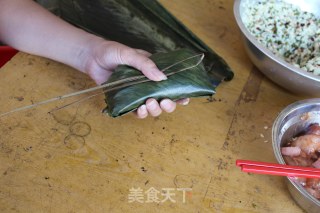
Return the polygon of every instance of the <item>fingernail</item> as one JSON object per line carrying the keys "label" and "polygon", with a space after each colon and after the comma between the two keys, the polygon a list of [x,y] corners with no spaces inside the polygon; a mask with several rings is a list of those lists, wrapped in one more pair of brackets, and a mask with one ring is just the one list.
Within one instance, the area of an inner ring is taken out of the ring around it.
{"label": "fingernail", "polygon": [[170,108],[170,101],[165,99],[166,100],[161,101],[161,105],[165,108]]}
{"label": "fingernail", "polygon": [[168,79],[166,75],[162,73],[160,76],[160,80],[167,80]]}
{"label": "fingernail", "polygon": [[169,100],[165,99],[166,100],[161,101],[161,108],[165,110],[166,112],[170,113],[174,111],[175,110],[175,106],[177,106]]}
{"label": "fingernail", "polygon": [[156,78],[160,80],[158,81],[167,80],[167,76],[166,75],[162,73],[158,74],[159,72],[155,75],[158,77]]}
{"label": "fingernail", "polygon": [[138,118],[142,119],[146,118],[148,114],[147,110],[146,105],[143,105],[139,107],[137,113]]}
{"label": "fingernail", "polygon": [[184,106],[188,105],[190,100],[188,99],[187,99],[183,101],[182,104]]}
{"label": "fingernail", "polygon": [[139,109],[139,112],[143,114],[146,114],[147,112],[147,110],[146,105],[141,105]]}
{"label": "fingernail", "polygon": [[163,80],[167,80],[167,76],[162,72],[157,70],[154,70],[153,73],[157,80],[162,81]]}
{"label": "fingernail", "polygon": [[157,107],[157,102],[154,100],[152,100],[148,102],[147,105],[150,110],[155,110]]}

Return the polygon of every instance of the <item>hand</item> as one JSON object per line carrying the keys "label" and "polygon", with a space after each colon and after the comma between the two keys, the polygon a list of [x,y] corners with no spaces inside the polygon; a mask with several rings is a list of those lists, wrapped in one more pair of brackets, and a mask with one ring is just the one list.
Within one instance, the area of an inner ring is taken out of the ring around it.
{"label": "hand", "polygon": [[146,101],[146,104],[143,105],[139,107],[135,113],[138,118],[142,119],[147,117],[148,115],[149,114],[154,117],[155,117],[159,116],[162,112],[162,110],[168,113],[170,113],[174,111],[176,107],[176,103],[183,105],[187,105],[189,102],[189,98],[179,100],[176,102],[171,101],[170,99],[162,99],[164,100],[160,101],[160,104],[154,99],[151,98]]}
{"label": "hand", "polygon": [[[113,41],[99,40],[99,42],[95,41],[91,46],[90,50],[86,58],[88,59],[84,61],[84,66],[87,74],[98,84],[105,82],[110,76],[112,72],[119,64],[123,64],[131,66],[141,71],[145,76],[151,80],[155,81],[159,81],[166,80],[167,78],[164,73],[159,70],[155,64],[149,57],[151,54],[143,50],[138,49],[134,49],[119,43]],[[176,102],[174,102],[169,99],[164,99],[159,103],[153,98],[147,100],[145,104],[139,107],[135,113],[138,118],[146,118],[149,114],[155,117],[160,115],[163,111],[170,113],[174,111],[176,107]],[[178,104],[187,105],[189,103],[189,99],[182,99],[177,101]]]}

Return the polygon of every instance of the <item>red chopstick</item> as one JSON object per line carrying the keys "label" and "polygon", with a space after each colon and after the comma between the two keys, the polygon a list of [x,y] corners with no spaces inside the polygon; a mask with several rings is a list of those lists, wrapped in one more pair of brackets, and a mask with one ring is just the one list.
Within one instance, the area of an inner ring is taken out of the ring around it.
{"label": "red chopstick", "polygon": [[320,178],[320,169],[308,167],[292,166],[280,164],[271,163],[254,161],[246,160],[237,160],[236,163],[237,166],[241,167],[241,170],[245,172],[261,174],[265,174],[281,176],[295,177],[316,178]]}

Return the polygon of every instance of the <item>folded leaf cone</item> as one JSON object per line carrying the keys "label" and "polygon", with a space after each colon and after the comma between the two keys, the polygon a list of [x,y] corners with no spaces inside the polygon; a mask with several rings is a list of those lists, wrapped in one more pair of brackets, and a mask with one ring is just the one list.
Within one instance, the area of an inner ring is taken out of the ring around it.
{"label": "folded leaf cone", "polygon": [[[168,77],[168,79],[163,81],[157,82],[153,81],[141,82],[146,80],[146,78],[141,80],[127,82],[121,85],[119,89],[114,89],[105,92],[107,106],[104,112],[108,113],[110,116],[115,117],[125,114],[134,110],[146,102],[147,98],[153,98],[159,101],[166,98],[174,100],[191,97],[210,96],[215,93],[215,86],[212,85],[209,79],[208,74],[204,67],[199,54],[195,54],[192,50],[185,49],[173,51],[166,53],[156,53],[150,57],[156,64],[158,68],[164,72]],[[106,83],[110,83],[125,79],[129,79],[136,76],[142,76],[141,72],[130,66],[119,65]]]}

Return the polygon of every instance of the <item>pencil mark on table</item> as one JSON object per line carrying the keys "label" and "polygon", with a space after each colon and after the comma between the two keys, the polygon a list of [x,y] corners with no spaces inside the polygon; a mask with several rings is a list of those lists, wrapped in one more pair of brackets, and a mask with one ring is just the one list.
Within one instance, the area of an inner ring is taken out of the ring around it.
{"label": "pencil mark on table", "polygon": [[171,145],[169,147],[170,151],[170,155],[174,162],[176,162],[175,158],[173,156],[172,149],[175,142],[176,144],[177,140],[175,139],[175,135],[172,135],[172,138],[169,144]]}
{"label": "pencil mark on table", "polygon": [[73,123],[72,123],[69,128],[71,134],[72,134],[82,137],[88,136],[91,132],[91,127],[88,123],[84,122],[78,121]]}
{"label": "pencil mark on table", "polygon": [[207,186],[205,194],[203,198],[203,202],[204,201],[206,197],[211,183],[213,178],[213,175],[212,177],[211,175],[210,180]]}
{"label": "pencil mark on table", "polygon": [[68,135],[64,138],[64,143],[66,147],[72,150],[76,150],[82,148],[84,146],[85,142],[85,141],[84,137],[78,136],[79,135],[70,134]]}

